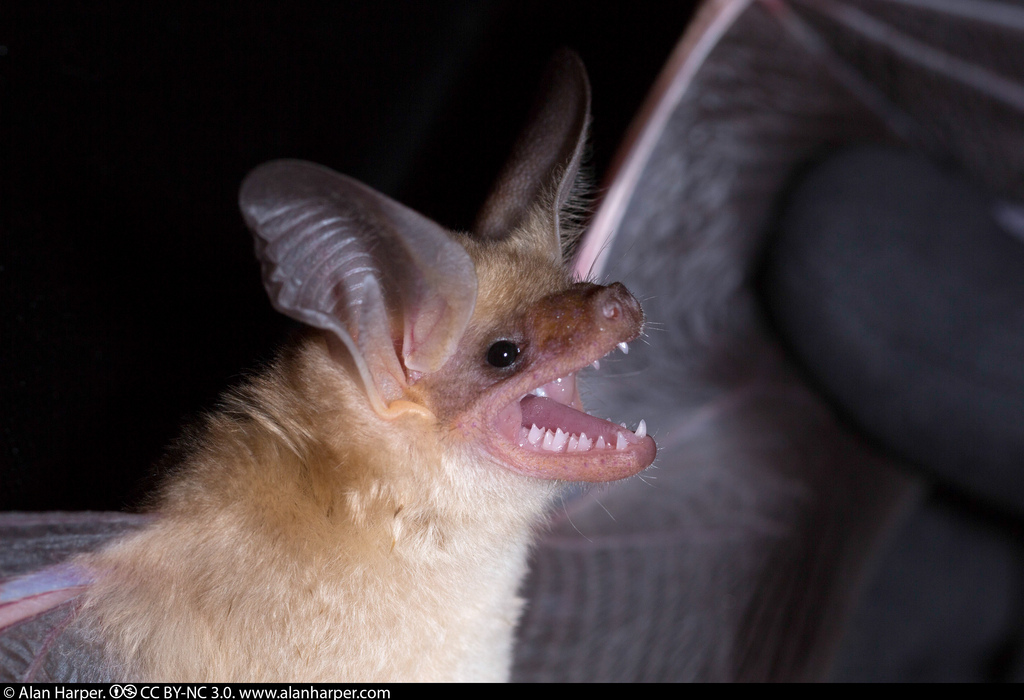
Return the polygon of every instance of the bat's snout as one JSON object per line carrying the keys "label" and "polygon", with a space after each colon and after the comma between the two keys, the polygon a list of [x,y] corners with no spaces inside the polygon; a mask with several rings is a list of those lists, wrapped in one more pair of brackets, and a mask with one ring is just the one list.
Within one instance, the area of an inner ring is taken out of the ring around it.
{"label": "bat's snout", "polygon": [[[616,344],[633,340],[641,333],[644,322],[644,314],[639,303],[621,282],[602,287],[592,283],[581,282],[564,291],[549,296],[535,306],[533,316],[536,345],[547,355],[577,354],[592,355],[587,363],[613,349]],[[584,351],[580,344],[589,344],[594,346]]]}

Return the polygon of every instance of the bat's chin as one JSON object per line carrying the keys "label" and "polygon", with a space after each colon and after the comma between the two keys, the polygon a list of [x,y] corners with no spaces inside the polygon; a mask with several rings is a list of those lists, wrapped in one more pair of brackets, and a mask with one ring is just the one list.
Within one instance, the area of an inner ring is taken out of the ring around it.
{"label": "bat's chin", "polygon": [[520,473],[539,478],[572,481],[601,482],[617,480],[631,476],[643,470],[653,462],[657,448],[652,438],[646,434],[646,423],[641,419],[634,430],[588,414],[583,410],[576,384],[576,376],[574,372],[537,387],[522,397],[504,406],[494,419],[495,438],[489,441],[488,448],[505,466]]}

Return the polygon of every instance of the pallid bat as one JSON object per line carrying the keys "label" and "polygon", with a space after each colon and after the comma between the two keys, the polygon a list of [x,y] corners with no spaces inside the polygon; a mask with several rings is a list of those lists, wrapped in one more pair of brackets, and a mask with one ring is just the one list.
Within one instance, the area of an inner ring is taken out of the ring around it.
{"label": "pallid bat", "polygon": [[[521,602],[517,594],[534,534],[564,483],[618,481],[650,466],[657,450],[642,421],[634,431],[583,412],[575,374],[638,337],[644,320],[640,305],[622,285],[601,286],[573,278],[563,260],[571,229],[563,213],[573,196],[588,124],[589,84],[579,58],[565,51],[555,58],[533,117],[481,212],[473,235],[453,233],[356,181],[304,161],[275,161],[255,169],[241,185],[240,208],[255,237],[265,285],[276,308],[310,326],[267,370],[225,395],[219,410],[186,442],[184,456],[155,496],[151,515],[127,521],[135,530],[100,549],[5,582],[0,590],[3,677],[16,679],[496,681],[507,679]],[[33,515],[4,523],[31,529]]]}
{"label": "pallid bat", "polygon": [[[630,374],[628,381],[596,379],[589,388],[598,403],[645,415],[659,436],[658,469],[593,498],[587,494],[571,502],[541,541],[525,585],[526,606],[515,649],[513,680],[800,680],[828,678],[861,586],[885,538],[897,537],[901,513],[915,517],[921,483],[912,470],[866,443],[807,382],[765,322],[754,283],[776,203],[791,175],[827,148],[848,143],[893,143],[955,161],[970,174],[1010,198],[1024,199],[1019,60],[1021,4],[1009,2],[954,3],[943,0],[707,0],[685,33],[638,115],[606,180],[605,194],[573,260],[579,277],[615,276],[641,297],[654,330],[617,366]],[[22,571],[59,561],[66,551],[87,548],[146,522],[119,514],[42,514],[7,517],[2,523],[17,541],[47,543],[20,549]],[[65,607],[25,623],[51,630],[68,615]],[[40,677],[54,660],[47,656],[35,664]]]}

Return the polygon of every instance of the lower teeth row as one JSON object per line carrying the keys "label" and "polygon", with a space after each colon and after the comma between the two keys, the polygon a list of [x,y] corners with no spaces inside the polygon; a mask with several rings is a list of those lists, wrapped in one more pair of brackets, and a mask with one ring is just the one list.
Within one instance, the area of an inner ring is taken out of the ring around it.
{"label": "lower teeth row", "polygon": [[544,451],[559,452],[584,452],[593,449],[606,449],[625,450],[629,443],[622,432],[616,433],[616,441],[614,445],[605,442],[603,436],[598,436],[595,442],[584,433],[579,435],[564,433],[560,428],[553,431],[541,429],[535,423],[529,430],[524,427],[520,428],[519,445],[524,448],[527,443]]}

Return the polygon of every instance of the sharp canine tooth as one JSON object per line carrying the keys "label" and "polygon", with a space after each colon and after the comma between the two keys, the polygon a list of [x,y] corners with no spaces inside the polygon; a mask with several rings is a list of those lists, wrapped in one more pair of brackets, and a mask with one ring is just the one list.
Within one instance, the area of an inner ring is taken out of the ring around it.
{"label": "sharp canine tooth", "polygon": [[616,445],[615,448],[617,450],[624,450],[628,444],[625,438],[623,433],[619,432],[621,433],[617,433]]}
{"label": "sharp canine tooth", "polygon": [[642,438],[646,436],[647,432],[647,429],[645,421],[642,418],[634,434],[639,438]]}
{"label": "sharp canine tooth", "polygon": [[592,364],[592,366],[595,370],[599,370],[600,369],[600,365],[599,360],[595,360]]}
{"label": "sharp canine tooth", "polygon": [[628,348],[628,344],[625,342],[620,342],[617,346],[623,353],[624,354],[628,354],[629,349]]}

